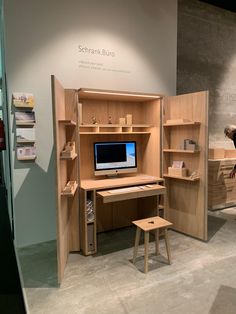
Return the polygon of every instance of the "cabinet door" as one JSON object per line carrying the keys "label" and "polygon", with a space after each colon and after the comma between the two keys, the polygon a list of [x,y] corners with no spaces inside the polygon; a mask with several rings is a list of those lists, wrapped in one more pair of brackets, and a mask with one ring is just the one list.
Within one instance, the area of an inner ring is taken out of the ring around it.
{"label": "cabinet door", "polygon": [[[60,283],[63,277],[68,256],[70,251],[77,251],[80,249],[79,236],[79,228],[78,191],[77,187],[78,181],[77,156],[76,153],[74,158],[62,158],[60,154],[67,142],[73,141],[77,152],[77,141],[78,135],[77,120],[77,104],[74,96],[75,94],[72,90],[70,91],[65,90],[58,80],[52,75],[52,90],[53,108],[54,130],[55,149],[56,157],[56,192],[57,206],[56,210],[57,216],[57,250],[58,272],[58,282]],[[71,193],[63,194],[62,192],[68,181],[75,182],[76,189]]]}
{"label": "cabinet door", "polygon": [[[208,159],[208,91],[188,94],[169,97],[165,97],[163,101],[163,169],[163,175],[166,179],[167,193],[165,215],[166,219],[172,222],[175,230],[182,232],[186,234],[203,240],[207,240],[207,213]],[[187,170],[187,177],[182,177],[168,175],[168,167],[172,166],[174,161],[184,161],[184,166]],[[193,144],[187,147],[186,146],[187,141],[183,140],[191,140]]]}

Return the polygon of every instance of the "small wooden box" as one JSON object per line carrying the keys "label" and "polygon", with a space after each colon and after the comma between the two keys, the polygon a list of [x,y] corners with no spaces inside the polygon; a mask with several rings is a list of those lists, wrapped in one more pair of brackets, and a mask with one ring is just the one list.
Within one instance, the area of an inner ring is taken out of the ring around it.
{"label": "small wooden box", "polygon": [[227,158],[236,158],[236,149],[231,150],[227,149],[228,150],[224,150],[224,157]]}
{"label": "small wooden box", "polygon": [[168,175],[172,176],[185,177],[187,176],[187,169],[185,168],[178,168],[168,167]]}
{"label": "small wooden box", "polygon": [[126,124],[128,125],[132,125],[132,114],[126,114]]}
{"label": "small wooden box", "polygon": [[209,151],[208,158],[211,159],[221,159],[225,158],[225,150],[222,148],[210,148]]}

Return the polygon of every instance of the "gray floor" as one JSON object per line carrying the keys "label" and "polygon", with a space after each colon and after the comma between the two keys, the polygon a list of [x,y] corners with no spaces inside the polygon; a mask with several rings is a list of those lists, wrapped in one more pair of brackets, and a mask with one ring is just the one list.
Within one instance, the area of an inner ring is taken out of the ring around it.
{"label": "gray floor", "polygon": [[[86,257],[79,254],[71,254],[67,266],[64,279],[60,288],[56,285],[56,266],[55,243],[51,242],[26,248],[19,251],[25,288],[30,314],[62,314],[89,313],[106,314],[138,313],[185,314],[236,314],[236,208],[231,208],[209,214],[209,241],[205,243],[170,230],[170,241],[173,261],[172,265],[166,264],[164,244],[161,240],[161,256],[150,255],[148,275],[143,273],[143,258],[139,257],[135,267],[131,262],[135,229],[131,227],[121,230],[103,234],[99,238],[99,255]],[[154,252],[154,242],[150,242],[150,252]],[[143,254],[143,248],[141,244],[139,254]]]}

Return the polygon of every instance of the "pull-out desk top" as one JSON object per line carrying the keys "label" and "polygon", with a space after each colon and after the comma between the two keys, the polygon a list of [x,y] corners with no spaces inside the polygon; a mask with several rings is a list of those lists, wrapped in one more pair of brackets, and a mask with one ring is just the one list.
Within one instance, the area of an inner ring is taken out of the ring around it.
{"label": "pull-out desk top", "polygon": [[110,192],[112,190],[101,191],[97,192],[97,195],[103,198],[103,202],[105,203],[119,201],[131,199],[146,197],[157,195],[162,195],[166,192],[166,188],[163,186],[156,184],[152,184],[147,186],[146,185],[142,186],[137,190],[131,191],[125,189],[119,189],[119,193],[114,194]]}
{"label": "pull-out desk top", "polygon": [[115,178],[99,179],[91,179],[81,180],[81,182],[80,187],[85,190],[101,190],[124,187],[128,186],[143,185],[149,184],[160,183],[164,181],[162,178],[152,176],[143,174],[138,174],[135,176],[127,176]]}

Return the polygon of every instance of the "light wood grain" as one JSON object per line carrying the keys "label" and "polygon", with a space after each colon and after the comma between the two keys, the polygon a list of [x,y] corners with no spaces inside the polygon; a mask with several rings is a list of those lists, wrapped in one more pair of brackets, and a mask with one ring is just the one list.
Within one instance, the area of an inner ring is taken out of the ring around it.
{"label": "light wood grain", "polygon": [[[61,153],[67,141],[74,141],[76,146],[76,152],[78,149],[78,113],[77,109],[76,92],[73,90],[65,91],[63,87],[53,75],[51,79],[52,84],[53,114],[56,160],[56,186],[57,208],[57,250],[58,272],[58,282],[60,283],[63,277],[68,255],[70,251],[76,251],[80,250],[79,228],[78,195],[77,189],[78,185],[78,166],[76,158],[71,158],[71,160],[61,159],[60,153]],[[74,190],[70,193],[62,192],[65,186],[68,181],[75,181],[76,183]]]}
{"label": "light wood grain", "polygon": [[[189,171],[189,175],[196,170],[199,175],[199,180],[194,184],[185,180],[178,180],[174,178],[170,178],[166,176],[167,198],[166,218],[173,222],[173,227],[177,230],[203,240],[207,240],[207,177],[208,169],[207,165],[208,153],[208,92],[199,92],[190,94],[164,98],[163,121],[169,120],[182,119],[200,122],[196,125],[185,125],[163,128],[163,172],[167,173],[168,167],[172,165],[173,161],[178,160],[184,161],[185,166]],[[199,152],[182,152],[179,148],[184,139],[191,139],[197,142],[200,148]]]}
{"label": "light wood grain", "polygon": [[110,190],[103,191],[99,191],[98,190],[97,195],[103,198],[104,203],[121,201],[122,200],[134,199],[152,196],[155,195],[161,195],[165,193],[166,193],[166,188],[163,186],[156,184],[155,184],[151,187],[141,186],[143,187],[136,191],[126,191],[124,190],[118,193],[114,194],[110,193]]}
{"label": "light wood grain", "polygon": [[91,190],[95,189],[97,190],[114,188],[119,187],[123,187],[127,186],[151,184],[159,182],[163,182],[163,179],[159,177],[152,176],[143,174],[136,174],[138,175],[130,176],[122,176],[117,178],[105,179],[85,179],[81,180],[81,188],[82,188],[86,190]]}
{"label": "light wood grain", "polygon": [[236,178],[230,178],[230,174],[234,167],[236,163],[236,159],[228,158],[227,159],[213,160],[208,161],[209,166],[208,179],[208,205],[209,209],[225,206],[232,205],[236,203]]}

